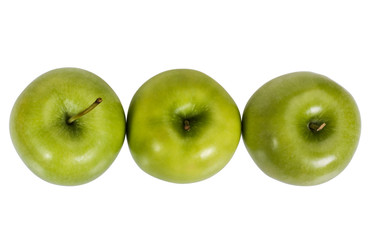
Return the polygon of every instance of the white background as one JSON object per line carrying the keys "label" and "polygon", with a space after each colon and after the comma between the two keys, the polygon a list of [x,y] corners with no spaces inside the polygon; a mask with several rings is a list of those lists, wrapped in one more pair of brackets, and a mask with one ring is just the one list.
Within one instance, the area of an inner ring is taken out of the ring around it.
{"label": "white background", "polygon": [[[0,56],[1,102],[0,135],[2,156],[0,162],[0,239],[195,239],[372,239],[372,177],[371,146],[372,98],[370,82],[372,78],[372,9],[368,1],[286,0],[234,1],[173,0],[129,1],[81,1],[75,0],[53,1],[5,1],[0,2]],[[32,174],[23,163],[12,146],[8,128],[10,111],[14,102],[23,89],[34,79],[45,72],[59,67],[79,67],[93,72],[104,79],[116,92],[127,112],[130,101],[135,92],[146,80],[163,71],[175,68],[192,68],[208,74],[220,83],[235,100],[241,112],[251,95],[263,84],[273,78],[286,73],[304,70],[323,74],[338,82],[354,96],[359,106],[362,117],[362,133],[359,146],[349,166],[338,177],[322,185],[310,187],[297,187],[281,183],[264,175],[252,161],[242,141],[230,163],[215,176],[199,183],[180,185],[158,180],[141,171],[132,159],[126,140],[116,161],[103,175],[93,182],[78,187],[64,187],[46,183]]]}

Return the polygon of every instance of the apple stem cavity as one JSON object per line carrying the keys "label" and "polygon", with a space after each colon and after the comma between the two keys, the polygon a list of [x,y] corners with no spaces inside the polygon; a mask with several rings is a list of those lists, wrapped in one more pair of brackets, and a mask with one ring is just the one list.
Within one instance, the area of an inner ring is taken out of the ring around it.
{"label": "apple stem cavity", "polygon": [[190,131],[190,127],[191,128],[189,120],[185,119],[187,120],[184,120],[184,130],[186,131]]}
{"label": "apple stem cavity", "polygon": [[326,125],[326,123],[324,123],[324,122],[320,124],[318,123],[310,122],[308,126],[308,128],[314,132],[318,132],[322,130]]}
{"label": "apple stem cavity", "polygon": [[102,98],[97,98],[93,104],[92,104],[87,108],[81,112],[69,118],[68,118],[67,122],[68,124],[72,124],[74,121],[83,116],[91,111],[96,107],[102,102]]}

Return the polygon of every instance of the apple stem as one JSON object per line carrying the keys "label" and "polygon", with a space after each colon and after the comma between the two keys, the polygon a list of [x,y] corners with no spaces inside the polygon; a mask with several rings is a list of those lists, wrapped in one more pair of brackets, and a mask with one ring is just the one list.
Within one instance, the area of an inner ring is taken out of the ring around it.
{"label": "apple stem", "polygon": [[327,124],[323,122],[323,123],[319,125],[318,123],[311,122],[308,126],[310,130],[318,132],[322,130],[326,125]]}
{"label": "apple stem", "polygon": [[88,113],[92,110],[102,102],[102,98],[97,98],[93,104],[92,104],[87,108],[81,112],[69,118],[67,121],[68,124],[72,124],[74,121]]}
{"label": "apple stem", "polygon": [[184,129],[185,131],[189,131],[190,129],[190,123],[187,119],[185,120],[184,121]]}

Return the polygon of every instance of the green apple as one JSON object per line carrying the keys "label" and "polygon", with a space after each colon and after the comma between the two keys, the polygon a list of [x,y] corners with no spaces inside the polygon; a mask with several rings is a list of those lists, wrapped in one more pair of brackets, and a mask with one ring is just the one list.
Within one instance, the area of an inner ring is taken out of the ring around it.
{"label": "green apple", "polygon": [[125,135],[125,115],[119,98],[106,82],[91,72],[75,68],[62,68],[50,71],[40,76],[27,86],[15,102],[10,118],[10,132],[13,143],[20,157],[31,171],[41,178],[49,182],[60,185],[77,185],[86,183],[98,177],[112,164],[122,147]]}
{"label": "green apple", "polygon": [[283,182],[295,185],[314,185],[323,183],[333,178],[343,171],[350,161],[357,147],[360,135],[361,125],[359,110],[352,96],[343,88],[335,82],[325,76],[309,72],[295,72],[278,77],[265,84],[253,94],[245,107],[242,120],[242,134],[245,145],[250,155],[261,170],[269,176]]}
{"label": "green apple", "polygon": [[155,76],[142,85],[135,94],[130,104],[128,112],[127,131],[128,144],[132,155],[139,167],[150,175],[166,181],[178,183],[189,183],[203,180],[215,174],[223,168],[233,156],[239,142],[241,133],[241,123],[240,114],[236,104],[229,94],[213,79],[199,71],[186,69],[176,69],[163,72]]}

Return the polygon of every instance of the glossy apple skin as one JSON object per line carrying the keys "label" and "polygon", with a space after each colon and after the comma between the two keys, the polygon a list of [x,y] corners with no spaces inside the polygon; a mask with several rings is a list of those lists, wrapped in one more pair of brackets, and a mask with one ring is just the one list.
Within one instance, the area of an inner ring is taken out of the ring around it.
{"label": "glossy apple skin", "polygon": [[[158,74],[142,85],[135,94],[130,104],[128,112],[127,133],[129,148],[134,159],[140,168],[152,176],[166,181],[178,183],[188,183],[200,181],[210,177],[222,169],[229,161],[233,155],[239,142],[241,133],[241,123],[240,114],[236,104],[229,94],[213,79],[199,71],[186,69],[175,69]],[[185,130],[185,120],[189,120],[190,126],[189,130]]]}
{"label": "glossy apple skin", "polygon": [[[101,175],[112,163],[122,147],[125,135],[125,115],[119,98],[106,82],[91,72],[76,68],[63,68],[50,71],[35,79],[21,94],[16,101],[12,110],[10,118],[10,132],[13,143],[20,157],[31,171],[41,178],[51,183],[62,185],[80,185],[91,181]],[[66,123],[67,118],[80,112],[93,103],[99,96],[104,100],[94,109],[70,125]]]}
{"label": "glossy apple skin", "polygon": [[[310,72],[296,72],[281,76],[270,81],[255,92],[248,102],[243,112],[242,125],[242,134],[245,145],[250,155],[261,170],[269,176],[283,182],[295,185],[314,185],[323,183],[337,176],[349,163],[358,145],[361,127],[361,122],[358,107],[352,96],[342,87],[325,76]],[[309,122],[327,123],[322,130],[316,131],[309,129]]]}

